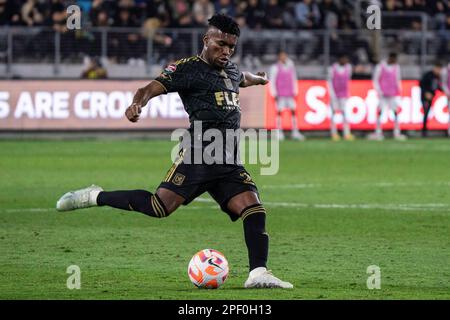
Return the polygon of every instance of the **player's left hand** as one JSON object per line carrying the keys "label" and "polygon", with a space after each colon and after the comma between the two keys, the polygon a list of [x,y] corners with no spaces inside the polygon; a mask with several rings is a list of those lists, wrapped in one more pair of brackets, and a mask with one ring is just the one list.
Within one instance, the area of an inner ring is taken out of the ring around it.
{"label": "player's left hand", "polygon": [[269,81],[267,77],[267,76],[266,72],[257,72],[256,74],[258,77],[258,83],[256,84],[264,85],[268,83]]}

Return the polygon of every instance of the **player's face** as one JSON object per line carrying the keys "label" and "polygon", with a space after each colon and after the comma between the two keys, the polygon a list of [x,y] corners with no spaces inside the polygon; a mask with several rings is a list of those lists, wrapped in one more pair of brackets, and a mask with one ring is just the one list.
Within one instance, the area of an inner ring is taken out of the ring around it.
{"label": "player's face", "polygon": [[393,57],[389,57],[388,60],[388,64],[393,64],[397,63],[397,58]]}
{"label": "player's face", "polygon": [[221,32],[220,30],[216,30],[207,34],[204,39],[205,49],[205,55],[208,62],[216,67],[223,68],[227,63],[231,57],[235,50],[238,38],[237,36]]}
{"label": "player's face", "polygon": [[344,56],[339,59],[339,63],[340,65],[344,65],[348,63],[348,58],[345,56]]}
{"label": "player's face", "polygon": [[433,71],[433,72],[435,75],[436,76],[440,76],[442,70],[441,67],[437,66],[434,66]]}
{"label": "player's face", "polygon": [[280,52],[279,55],[279,61],[284,64],[285,62],[286,64],[287,58],[288,58],[286,53],[284,52]]}

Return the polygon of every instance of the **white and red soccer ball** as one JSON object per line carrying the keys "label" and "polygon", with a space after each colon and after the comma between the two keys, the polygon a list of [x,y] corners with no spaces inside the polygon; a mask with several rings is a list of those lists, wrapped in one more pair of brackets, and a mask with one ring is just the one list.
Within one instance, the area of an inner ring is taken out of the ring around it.
{"label": "white and red soccer ball", "polygon": [[189,278],[194,285],[200,288],[217,289],[226,281],[229,271],[228,262],[222,253],[213,249],[205,249],[196,253],[189,262],[188,271]]}

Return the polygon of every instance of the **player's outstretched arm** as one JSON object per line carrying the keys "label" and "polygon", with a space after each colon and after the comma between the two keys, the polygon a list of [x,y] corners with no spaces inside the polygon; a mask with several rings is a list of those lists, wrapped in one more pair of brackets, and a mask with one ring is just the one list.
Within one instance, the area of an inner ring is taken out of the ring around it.
{"label": "player's outstretched arm", "polygon": [[125,114],[128,120],[132,122],[137,122],[139,118],[142,108],[147,104],[149,100],[155,97],[165,93],[164,87],[157,81],[152,81],[146,86],[138,89],[135,94],[133,100],[132,104],[126,109]]}
{"label": "player's outstretched arm", "polygon": [[240,87],[246,87],[256,85],[264,85],[268,83],[267,73],[263,72],[258,72],[255,74],[248,72],[243,72],[244,77],[241,83],[240,82]]}

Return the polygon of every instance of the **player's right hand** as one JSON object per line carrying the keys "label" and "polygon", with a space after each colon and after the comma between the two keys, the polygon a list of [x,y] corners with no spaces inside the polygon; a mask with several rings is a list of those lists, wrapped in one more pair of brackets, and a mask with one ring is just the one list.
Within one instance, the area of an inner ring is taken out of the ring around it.
{"label": "player's right hand", "polygon": [[430,92],[425,92],[425,99],[429,101],[431,101],[433,98],[433,94]]}
{"label": "player's right hand", "polygon": [[125,112],[125,114],[128,120],[132,122],[137,122],[139,118],[142,108],[139,104],[134,103],[128,107]]}

